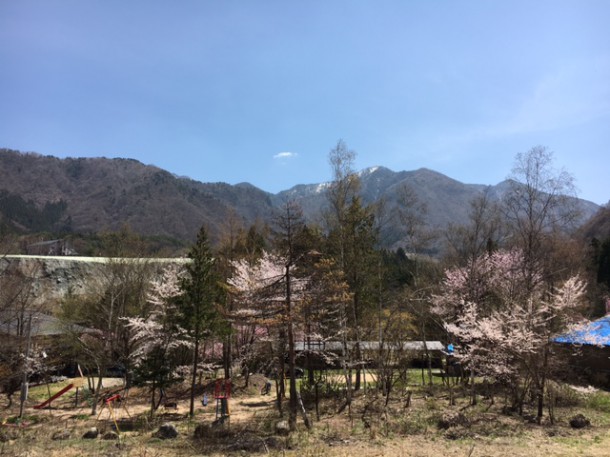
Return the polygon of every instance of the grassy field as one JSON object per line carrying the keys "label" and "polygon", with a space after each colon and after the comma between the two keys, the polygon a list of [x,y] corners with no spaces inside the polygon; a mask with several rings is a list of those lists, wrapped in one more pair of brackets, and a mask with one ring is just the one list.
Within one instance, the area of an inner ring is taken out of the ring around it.
{"label": "grassy field", "polygon": [[[213,398],[205,408],[198,401],[195,418],[188,418],[188,392],[184,385],[169,393],[169,399],[177,403],[177,409],[160,409],[153,417],[149,415],[147,392],[131,388],[127,403],[121,407],[117,404],[112,412],[105,408],[98,416],[90,416],[90,398],[81,394],[79,405],[75,406],[75,388],[55,401],[50,409],[36,411],[33,407],[72,381],[32,388],[24,420],[20,424],[17,419],[18,405],[0,411],[0,456],[139,456],[210,455],[345,456],[528,456],[608,456],[610,447],[610,395],[603,391],[556,386],[557,402],[554,410],[555,422],[551,424],[547,413],[541,426],[536,424],[530,410],[519,416],[503,410],[504,402],[499,394],[493,403],[481,395],[476,406],[469,406],[466,393],[459,387],[454,388],[456,404],[451,406],[447,389],[441,385],[422,386],[420,372],[416,371],[407,384],[394,391],[388,402],[373,387],[374,376],[370,376],[371,384],[356,395],[351,409],[345,408],[340,379],[329,378],[331,388],[323,390],[317,413],[311,392],[303,391],[303,398],[313,425],[311,431],[305,427],[300,416],[297,431],[287,436],[277,434],[275,428],[279,420],[273,389],[271,395],[259,395],[265,378],[255,375],[247,388],[240,379],[235,380],[234,393],[230,401],[230,422],[222,426],[212,426],[216,416]],[[119,438],[86,440],[81,437],[90,427],[97,427],[102,435],[116,429],[115,420],[119,428]],[[158,428],[165,421],[174,424],[179,433],[178,438],[165,440],[154,436]],[[587,417],[592,425],[581,429],[573,429],[568,422],[579,412]]]}

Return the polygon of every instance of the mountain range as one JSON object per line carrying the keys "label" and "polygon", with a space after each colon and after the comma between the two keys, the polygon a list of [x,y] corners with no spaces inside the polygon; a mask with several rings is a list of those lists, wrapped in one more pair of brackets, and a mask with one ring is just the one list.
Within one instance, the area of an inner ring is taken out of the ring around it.
{"label": "mountain range", "polygon": [[[57,233],[94,233],[119,229],[125,225],[141,235],[169,237],[187,242],[193,241],[202,223],[206,225],[213,239],[218,239],[230,220],[240,219],[246,227],[256,221],[269,222],[287,200],[294,200],[300,204],[307,219],[318,223],[328,200],[325,193],[327,183],[301,184],[275,194],[266,192],[250,184],[204,183],[178,176],[152,165],[146,165],[132,159],[113,158],[58,158],[0,148],[0,223],[3,227],[23,233],[42,231]],[[441,230],[451,224],[466,224],[471,200],[486,190],[491,199],[500,199],[509,186],[508,180],[493,186],[465,184],[428,169],[395,172],[383,167],[373,167],[360,172],[362,200],[366,203],[374,203],[384,199],[387,213],[395,212],[401,190],[406,184],[427,209],[425,221],[428,228]],[[577,199],[582,214],[580,224],[586,221],[600,209],[595,203]],[[396,244],[400,237],[400,226],[387,229],[386,245]]]}

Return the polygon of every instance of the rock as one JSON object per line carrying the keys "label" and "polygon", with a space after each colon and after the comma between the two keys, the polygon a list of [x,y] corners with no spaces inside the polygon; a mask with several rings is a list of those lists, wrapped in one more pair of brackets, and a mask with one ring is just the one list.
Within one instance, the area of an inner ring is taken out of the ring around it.
{"label": "rock", "polygon": [[119,435],[118,433],[113,431],[108,431],[110,432],[106,432],[102,437],[103,440],[117,440],[119,439]]}
{"label": "rock", "polygon": [[52,440],[66,440],[70,439],[72,433],[68,430],[64,429],[65,430],[56,431],[52,436]]}
{"label": "rock", "polygon": [[449,411],[444,413],[441,418],[438,422],[439,429],[446,430],[452,427],[462,426],[463,427],[468,427],[469,423],[468,419],[460,412]]}
{"label": "rock", "polygon": [[255,435],[251,434],[248,434],[237,437],[235,441],[228,446],[228,450],[231,452],[244,452],[248,455],[255,453],[268,453],[268,448],[266,442],[261,438]]}
{"label": "rock", "polygon": [[208,425],[204,424],[201,424],[197,425],[194,431],[194,438],[200,440],[205,438],[210,435],[210,428]]}
{"label": "rock", "polygon": [[534,424],[538,423],[538,417],[532,414],[523,414],[523,416],[522,416],[525,421],[530,424]]}
{"label": "rock", "polygon": [[209,439],[222,439],[233,436],[230,430],[226,427],[219,426],[216,422],[212,423],[203,423],[196,426],[193,435],[194,438],[198,440]]}
{"label": "rock", "polygon": [[275,430],[277,434],[283,436],[287,436],[290,434],[290,430],[288,422],[284,420],[278,422],[275,426]]}
{"label": "rock", "polygon": [[158,430],[154,435],[156,437],[162,439],[173,439],[178,436],[178,432],[173,424],[169,423],[165,423],[160,426]]}
{"label": "rock", "polygon": [[95,439],[97,438],[99,434],[99,430],[95,427],[93,427],[91,428],[85,432],[82,438],[85,439]]}
{"label": "rock", "polygon": [[457,426],[447,429],[444,433],[444,437],[449,440],[458,440],[463,439],[472,438],[473,436],[472,432],[462,426]]}
{"label": "rock", "polygon": [[281,450],[283,449],[285,445],[284,440],[281,439],[274,436],[270,436],[266,438],[265,442],[268,448],[271,449],[277,450]]}
{"label": "rock", "polygon": [[569,423],[572,428],[579,429],[587,427],[591,425],[590,420],[585,417],[585,416],[581,414],[578,414],[572,418]]}
{"label": "rock", "polygon": [[19,437],[18,433],[12,430],[6,430],[0,429],[0,443],[6,443],[10,441],[15,440]]}

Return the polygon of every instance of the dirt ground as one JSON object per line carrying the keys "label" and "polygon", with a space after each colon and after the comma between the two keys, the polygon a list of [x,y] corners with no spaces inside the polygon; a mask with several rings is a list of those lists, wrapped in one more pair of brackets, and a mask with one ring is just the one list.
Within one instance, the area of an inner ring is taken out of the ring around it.
{"label": "dirt ground", "polygon": [[[53,402],[51,409],[36,410],[31,407],[40,400],[31,401],[26,411],[24,425],[15,424],[14,418],[18,413],[18,405],[5,409],[4,397],[0,402],[0,456],[26,456],[30,457],[115,456],[161,457],[179,455],[219,455],[346,456],[408,456],[412,457],[487,456],[547,457],[574,456],[607,457],[610,453],[610,416],[604,413],[585,411],[593,425],[579,430],[570,428],[568,421],[579,409],[557,409],[557,424],[537,425],[520,416],[503,415],[481,407],[475,412],[460,406],[450,407],[442,395],[432,398],[414,396],[408,409],[397,399],[387,416],[381,411],[379,402],[372,393],[360,395],[355,401],[351,420],[346,409],[338,414],[339,402],[328,400],[322,403],[319,421],[312,407],[308,411],[313,424],[312,430],[307,430],[299,416],[298,431],[287,437],[276,434],[275,426],[280,419],[276,409],[274,392],[268,395],[259,394],[265,378],[254,376],[248,389],[236,384],[230,402],[230,420],[222,426],[212,427],[217,413],[210,383],[207,388],[210,400],[207,406],[201,405],[203,390],[198,394],[195,419],[188,420],[189,400],[186,388],[169,391],[167,403],[176,403],[176,407],[160,408],[152,419],[148,416],[149,406],[146,393],[135,389],[130,392],[126,403],[113,409],[103,408],[98,416],[90,416],[90,407],[84,403],[75,408],[73,392]],[[440,429],[436,420],[448,411],[469,417],[468,425]],[[97,427],[102,434],[115,429],[115,419],[120,431],[120,440],[84,440],[82,436],[90,427]],[[162,440],[153,436],[161,423],[174,423],[180,435],[175,439]],[[104,384],[109,389],[117,389],[116,380]]]}

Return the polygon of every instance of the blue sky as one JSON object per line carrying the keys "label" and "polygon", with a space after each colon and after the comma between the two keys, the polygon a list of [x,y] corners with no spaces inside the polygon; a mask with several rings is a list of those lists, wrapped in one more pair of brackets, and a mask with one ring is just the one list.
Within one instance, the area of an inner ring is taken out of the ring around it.
{"label": "blue sky", "polygon": [[237,1],[75,0],[1,0],[0,5],[0,146],[61,157],[130,157],[203,182],[249,182],[270,192],[331,179],[327,152],[342,138],[357,154],[356,168],[382,165],[397,171],[427,167],[467,183],[497,184],[509,175],[516,154],[541,144],[555,152],[555,164],[573,174],[580,196],[600,204],[610,201],[610,1],[532,1],[382,0]]}

